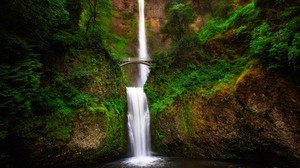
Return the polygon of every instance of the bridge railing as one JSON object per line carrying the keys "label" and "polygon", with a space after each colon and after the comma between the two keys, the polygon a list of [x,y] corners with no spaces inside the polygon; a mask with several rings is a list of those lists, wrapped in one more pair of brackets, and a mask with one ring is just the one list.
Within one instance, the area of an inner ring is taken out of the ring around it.
{"label": "bridge railing", "polygon": [[120,66],[122,67],[123,66],[130,64],[144,64],[150,66],[151,66],[151,65],[153,61],[152,59],[148,58],[141,58],[131,57],[127,57],[129,58],[125,58],[120,60],[121,62]]}
{"label": "bridge railing", "polygon": [[153,60],[149,58],[139,58],[133,57],[129,57],[127,58],[121,59],[121,62],[125,62],[136,61],[147,61],[152,62]]}

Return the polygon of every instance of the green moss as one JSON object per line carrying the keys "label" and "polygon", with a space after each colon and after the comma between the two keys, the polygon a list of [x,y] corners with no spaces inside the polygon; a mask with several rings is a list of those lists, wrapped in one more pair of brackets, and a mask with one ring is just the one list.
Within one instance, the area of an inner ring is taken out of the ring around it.
{"label": "green moss", "polygon": [[98,152],[100,156],[118,157],[119,156],[125,154],[126,147],[127,141],[126,132],[126,128],[124,120],[125,116],[126,113],[124,112],[125,104],[125,100],[123,99],[115,99],[111,101],[104,102],[104,106],[103,108],[106,115],[106,121],[107,119],[106,128],[106,138],[103,143],[104,146]]}
{"label": "green moss", "polygon": [[145,86],[145,90],[147,93],[151,103],[150,107],[151,115],[155,116],[158,113],[163,111],[170,105],[174,102],[176,98],[184,93],[194,94],[194,92],[205,91],[202,92],[204,97],[209,97],[212,93],[220,88],[225,84],[229,84],[235,81],[238,75],[242,72],[249,66],[247,58],[242,58],[235,61],[224,60],[220,60],[215,63],[211,63],[210,65],[203,65],[196,69],[190,69],[183,72],[174,71],[172,74],[160,74],[159,76],[155,76],[155,80],[154,83]]}
{"label": "green moss", "polygon": [[72,111],[67,110],[60,112],[53,113],[48,117],[44,119],[46,119],[45,126],[45,130],[44,130],[48,137],[59,140],[66,141],[70,139],[72,130],[72,126],[73,116]]}
{"label": "green moss", "polygon": [[158,130],[157,129],[152,132],[154,132],[154,136],[156,140],[161,141],[166,137],[165,135]]}

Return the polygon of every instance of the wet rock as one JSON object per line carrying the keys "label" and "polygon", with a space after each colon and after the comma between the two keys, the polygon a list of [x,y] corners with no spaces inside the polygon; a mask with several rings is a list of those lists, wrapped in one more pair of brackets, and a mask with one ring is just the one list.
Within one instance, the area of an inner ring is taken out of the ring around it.
{"label": "wet rock", "polygon": [[283,158],[288,160],[292,165],[296,165],[300,163],[300,135],[297,131],[300,127],[300,95],[299,88],[295,87],[292,80],[278,74],[273,73],[261,68],[250,68],[241,75],[233,85],[225,85],[218,91],[212,94],[208,100],[200,95],[202,94],[188,95],[181,95],[181,98],[168,106],[168,112],[162,112],[158,115],[153,127],[159,132],[164,135],[160,141],[155,140],[158,145],[156,149],[167,155],[213,158],[246,158],[253,154],[257,156],[256,158],[261,157],[263,161],[276,160],[271,158]]}

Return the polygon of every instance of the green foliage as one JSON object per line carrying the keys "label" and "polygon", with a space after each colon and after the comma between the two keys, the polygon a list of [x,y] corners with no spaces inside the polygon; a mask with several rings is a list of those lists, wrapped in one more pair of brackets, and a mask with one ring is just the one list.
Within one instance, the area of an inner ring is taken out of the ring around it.
{"label": "green foliage", "polygon": [[92,1],[87,1],[83,3],[83,9],[79,23],[81,31],[85,33],[88,38],[83,40],[86,43],[90,43],[86,46],[93,47],[97,47],[94,49],[104,48],[108,51],[112,59],[117,60],[121,58],[127,57],[127,55],[124,51],[126,46],[128,42],[124,38],[120,37],[113,33],[112,20],[113,15],[112,12],[112,5],[110,0],[90,0]]}
{"label": "green foliage", "polygon": [[[112,33],[111,28],[112,9],[110,0],[83,1],[79,0],[29,0],[25,2],[17,0],[3,0],[0,7],[1,13],[0,48],[1,52],[0,65],[0,112],[0,140],[12,136],[16,136],[33,141],[42,137],[43,141],[50,148],[54,146],[60,146],[62,142],[66,144],[71,139],[73,124],[73,118],[77,112],[94,113],[105,113],[107,117],[107,130],[108,136],[106,143],[111,145],[103,148],[108,153],[112,151],[118,151],[126,146],[125,128],[123,124],[124,99],[121,99],[117,89],[122,88],[118,66],[110,56],[110,51],[114,59],[119,58],[126,42]],[[89,8],[95,4],[97,8]]]}
{"label": "green foliage", "polygon": [[[81,34],[76,32],[75,34],[74,32],[72,33],[67,31],[61,30],[53,34],[52,39],[52,41],[53,45],[62,47],[65,50],[69,50],[67,49],[73,50],[77,48],[78,49],[80,49],[84,47],[86,41],[85,40],[84,36]],[[72,56],[76,56],[77,55],[76,53],[72,53]]]}
{"label": "green foliage", "polygon": [[165,137],[166,136],[162,133],[158,131],[160,130],[156,130],[152,132],[154,132],[154,138],[160,141],[162,141]]}
{"label": "green foliage", "polygon": [[188,33],[190,34],[185,34],[180,40],[173,44],[173,45],[171,49],[170,54],[173,58],[173,62],[172,60],[173,65],[183,68],[185,68],[193,64],[198,64],[198,61],[200,61],[200,45],[199,41],[197,37],[197,34],[193,33]]}
{"label": "green foliage", "polygon": [[212,19],[208,20],[205,24],[201,29],[199,33],[199,40],[202,45],[206,43],[208,39],[209,39],[215,36],[225,30],[224,29],[222,26],[219,26],[224,22],[221,19],[217,18],[216,19]]}
{"label": "green foliage", "polygon": [[297,4],[297,0],[254,0],[254,3],[256,7],[265,8],[281,8],[285,6],[287,6],[296,2]]}
{"label": "green foliage", "polygon": [[65,141],[67,141],[70,139],[72,131],[72,122],[73,114],[68,110],[64,110],[66,111],[52,113],[51,115],[46,118],[45,127],[45,129],[43,130],[47,136],[53,139]]}
{"label": "green foliage", "polygon": [[296,6],[292,6],[285,9],[282,13],[283,20],[284,19],[289,19],[294,17],[299,16],[300,12],[300,5]]}
{"label": "green foliage", "polygon": [[255,40],[251,41],[250,48],[250,52],[254,53],[255,54],[261,53],[264,49],[267,43],[269,43],[271,40],[270,35],[271,37],[270,26],[268,24],[264,23],[263,23],[252,31],[252,38]]}
{"label": "green foliage", "polygon": [[239,25],[243,24],[241,23],[251,24],[251,21],[256,17],[258,13],[255,9],[255,7],[253,3],[251,3],[246,6],[240,8],[235,11],[233,11],[229,18],[225,20],[220,18],[215,18],[209,19],[201,29],[198,36],[201,44],[206,44],[207,40],[215,36],[228,30],[234,26]]}
{"label": "green foliage", "polygon": [[210,62],[209,64],[198,67],[197,68],[192,66],[185,69],[185,71],[176,70],[172,69],[172,73],[156,75],[155,82],[145,86],[145,90],[151,103],[150,110],[153,117],[158,113],[163,111],[175,101],[177,97],[184,93],[188,95],[189,93],[193,94],[195,92],[202,92],[203,96],[209,98],[210,95],[220,87],[217,86],[221,86],[225,84],[229,84],[233,82],[235,78],[249,66],[247,58],[243,58],[233,61],[223,60],[219,60],[215,62]]}
{"label": "green foliage", "polygon": [[273,69],[280,68],[289,67],[295,70],[299,70],[299,35],[298,33],[300,29],[299,25],[300,23],[300,17],[295,17],[281,26],[282,27],[276,31],[271,31],[271,27],[267,23],[263,23],[252,31],[252,40],[250,44],[250,52],[254,54],[254,56],[260,58],[262,61],[268,68]]}
{"label": "green foliage", "polygon": [[299,70],[300,68],[300,34],[298,33],[296,33],[293,39],[292,45],[288,48],[288,58],[289,66],[294,67],[294,70]]}
{"label": "green foliage", "polygon": [[103,41],[106,37],[107,33],[108,32],[112,15],[112,6],[110,1],[108,0],[92,0],[88,1],[83,2],[83,11],[81,16],[80,25],[81,29],[85,30],[87,32],[91,31],[92,32],[99,32],[99,35],[102,36]]}
{"label": "green foliage", "polygon": [[2,116],[0,119],[0,140],[1,140],[5,139],[8,135],[9,134],[8,130],[8,126],[9,126],[7,119],[6,121]]}
{"label": "green foliage", "polygon": [[231,27],[236,24],[247,23],[250,19],[255,18],[257,17],[257,13],[255,9],[255,7],[253,3],[251,3],[243,7],[238,8],[237,10],[232,13],[228,20],[227,19],[223,26],[224,27],[228,29],[230,27]]}
{"label": "green foliage", "polygon": [[38,92],[33,100],[33,103],[35,107],[36,112],[34,113],[39,114],[45,114],[61,110],[66,108],[66,104],[59,92],[53,88],[48,86],[49,87],[43,88],[45,89],[40,89],[40,91]]}
{"label": "green foliage", "polygon": [[65,9],[65,0],[51,0],[45,1],[33,0],[29,0],[24,3],[22,1],[12,0],[13,1],[4,0],[3,5],[4,5],[3,12],[0,17],[3,22],[4,28],[10,31],[12,30],[16,33],[26,37],[33,38],[38,41],[33,42],[39,45],[46,45],[44,40],[48,38],[51,32],[55,32],[59,26],[66,24],[69,18],[68,12]]}
{"label": "green foliage", "polygon": [[240,26],[239,28],[235,30],[235,34],[236,36],[240,36],[244,34],[247,30],[247,26],[243,25],[244,26]]}
{"label": "green foliage", "polygon": [[39,86],[40,82],[39,78],[40,74],[35,71],[42,65],[33,57],[32,58],[28,58],[24,60],[13,65],[6,65],[0,64],[0,76],[1,80],[0,84],[1,88],[0,100],[1,100],[0,104],[0,108],[2,112],[1,115],[10,115],[14,114],[21,113],[20,115],[26,115],[26,113],[31,112],[31,104],[32,98],[36,92]]}
{"label": "green foliage", "polygon": [[88,85],[94,78],[97,74],[98,74],[99,70],[100,59],[96,56],[91,54],[91,56],[87,53],[78,53],[81,55],[76,58],[76,61],[72,62],[71,66],[70,67],[69,76],[68,76],[70,80],[71,81],[79,87]]}
{"label": "green foliage", "polygon": [[99,152],[103,154],[108,154],[109,152],[111,157],[120,155],[120,153],[124,154],[125,150],[126,142],[126,136],[125,131],[126,133],[126,127],[124,122],[125,114],[127,113],[123,113],[125,106],[125,99],[115,99],[108,101],[104,101],[104,106],[106,109],[105,111],[107,119],[106,130],[107,135],[104,143],[102,144],[105,144],[101,149]]}
{"label": "green foliage", "polygon": [[83,4],[82,0],[67,0],[66,5],[66,7],[65,7],[69,14],[69,22],[68,24],[70,29],[78,30],[79,28],[79,22],[82,10],[83,10]]}
{"label": "green foliage", "polygon": [[19,135],[17,136],[22,137],[25,139],[32,139],[37,138],[42,136],[48,142],[44,142],[51,148],[53,146],[57,146],[57,142],[59,141],[63,141],[68,142],[70,139],[72,131],[73,124],[74,112],[70,109],[65,109],[57,111],[44,115],[33,115],[29,117],[23,118],[13,127],[9,130],[13,130],[13,133]]}
{"label": "green foliage", "polygon": [[112,59],[117,60],[121,60],[119,59],[129,57],[127,53],[124,53],[125,50],[128,43],[127,40],[116,35],[111,34],[111,39],[110,43],[112,44],[108,44],[108,41],[107,44],[106,48],[110,51],[110,56],[111,54]]}
{"label": "green foliage", "polygon": [[64,111],[70,109],[70,108],[75,109],[88,109],[93,106],[99,102],[98,98],[94,97],[91,95],[82,91],[75,85],[66,80],[64,76],[60,75],[59,74],[56,78],[54,83],[44,88],[40,88],[39,92],[35,95],[34,100],[33,98],[34,110],[35,114],[50,114],[59,111]]}
{"label": "green foliage", "polygon": [[[234,0],[222,0],[224,1],[219,1],[214,9],[210,9],[212,10],[212,16],[214,17],[227,18],[230,13],[232,12],[231,7],[232,9],[232,5],[234,2]],[[212,3],[211,1],[210,3]]]}
{"label": "green foliage", "polygon": [[[170,53],[170,51],[154,51],[151,56],[154,61],[155,59],[155,63],[156,64],[152,65],[152,69],[158,69],[162,72],[168,71],[170,67],[173,63],[173,57]],[[157,72],[155,71],[151,72],[155,74]]]}
{"label": "green foliage", "polygon": [[[252,39],[250,42],[249,50],[255,57],[260,59],[270,69],[289,67],[295,70],[299,69],[299,57],[297,40],[298,40],[296,33],[299,32],[299,26],[298,7],[291,6],[282,12],[281,10],[281,16],[276,22],[280,27],[273,28],[271,24],[275,23],[274,21],[270,22],[270,18],[263,19],[258,17],[260,10],[254,7],[261,3],[270,8],[267,3],[278,5],[282,4],[285,1],[276,1],[275,3],[272,1],[264,2],[256,1],[256,3],[251,3],[246,6],[236,10],[231,15],[227,20],[222,20],[218,18],[214,18],[207,21],[199,33],[199,42],[203,45],[210,39],[233,28],[236,28],[235,33],[236,36],[242,36],[247,38],[251,33]],[[285,22],[286,18],[290,21]],[[256,23],[260,26],[255,27]],[[293,4],[294,2],[288,3]]]}
{"label": "green foliage", "polygon": [[77,88],[71,83],[65,80],[63,76],[58,76],[56,79],[55,87],[56,86],[58,92],[59,92],[66,104],[67,105],[74,108],[85,108],[97,102],[99,100],[81,91]]}
{"label": "green foliage", "polygon": [[188,26],[196,19],[196,15],[194,11],[191,7],[186,4],[182,3],[178,3],[174,4],[167,9],[166,13],[168,20],[168,21],[163,30],[166,35],[174,40],[178,40],[182,38],[182,36],[188,32],[189,32],[189,30]]}

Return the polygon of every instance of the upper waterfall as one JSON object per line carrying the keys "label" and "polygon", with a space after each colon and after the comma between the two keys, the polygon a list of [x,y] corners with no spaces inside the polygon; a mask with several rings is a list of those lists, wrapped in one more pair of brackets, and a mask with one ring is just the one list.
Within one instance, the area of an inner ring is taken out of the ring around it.
{"label": "upper waterfall", "polygon": [[[142,59],[145,58],[149,58],[148,52],[147,49],[146,30],[145,25],[145,13],[144,9],[145,3],[144,5],[144,0],[140,0],[138,1],[139,5],[139,32],[138,36],[139,42],[138,57]],[[150,71],[149,67],[146,65],[140,64],[139,67],[139,71],[138,84],[137,82],[138,87],[143,87],[147,79],[148,75]]]}

